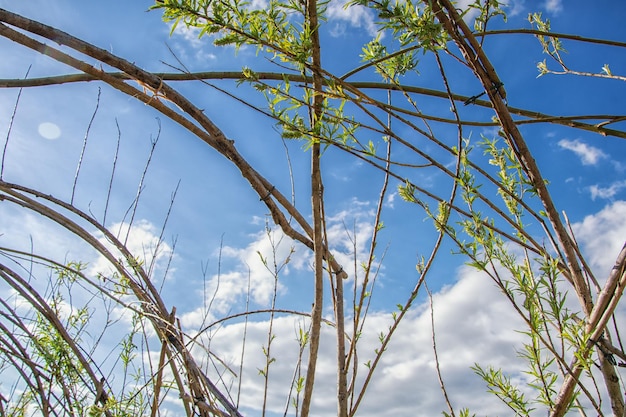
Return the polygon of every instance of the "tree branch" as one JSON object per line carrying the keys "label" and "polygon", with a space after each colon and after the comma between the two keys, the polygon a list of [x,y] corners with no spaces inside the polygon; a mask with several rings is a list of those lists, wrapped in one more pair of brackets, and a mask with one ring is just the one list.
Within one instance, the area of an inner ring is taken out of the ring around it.
{"label": "tree branch", "polygon": [[[571,116],[554,116],[530,110],[507,106],[510,113],[530,119],[516,120],[515,124],[542,123],[553,123],[596,133],[606,136],[611,136],[626,139],[626,131],[606,128],[607,124],[623,121],[625,115],[593,115]],[[458,102],[465,102],[471,97],[458,94],[449,94],[444,91],[408,85],[365,81],[341,82],[355,89],[371,89],[393,91],[401,91],[445,99],[452,99]],[[83,73],[25,79],[0,79],[0,88],[20,88],[56,85],[67,83],[99,81],[101,77]],[[187,81],[228,79],[233,80],[246,80],[244,74],[239,71],[218,71],[211,72],[175,73],[155,72],[150,74],[164,81]],[[294,74],[267,72],[254,72],[255,77],[259,80],[266,80],[298,82],[308,83],[312,81],[311,77]],[[443,122],[456,124],[456,121],[412,112],[405,109],[387,106],[383,102],[379,105],[399,112]],[[130,76],[123,72],[108,72],[107,75],[122,80],[133,80]],[[492,103],[488,100],[476,99],[472,104],[476,106],[492,108]],[[490,126],[498,125],[491,122],[464,121],[463,125]],[[579,120],[597,120],[601,122],[594,124],[584,123]]]}

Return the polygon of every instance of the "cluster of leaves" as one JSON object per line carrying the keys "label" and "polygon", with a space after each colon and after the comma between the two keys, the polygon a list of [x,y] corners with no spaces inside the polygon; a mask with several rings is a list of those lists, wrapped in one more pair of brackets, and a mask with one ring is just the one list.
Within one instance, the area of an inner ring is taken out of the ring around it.
{"label": "cluster of leaves", "polygon": [[181,23],[199,30],[198,36],[215,35],[214,43],[221,46],[232,45],[238,49],[244,46],[255,46],[258,52],[264,52],[274,55],[279,61],[288,65],[294,65],[295,69],[302,71],[310,61],[311,49],[311,31],[313,30],[302,17],[305,13],[302,2],[294,0],[283,2],[272,0],[266,3],[254,4],[248,1],[234,0],[230,1],[194,0],[164,0],[153,7],[162,8],[164,19],[172,22],[172,32]]}
{"label": "cluster of leaves", "polygon": [[[101,380],[100,386],[96,387],[91,383],[93,372],[90,368],[97,365],[95,358],[102,336],[113,322],[94,320],[97,308],[106,309],[108,304],[102,302],[102,294],[94,294],[80,307],[76,301],[85,295],[84,282],[86,265],[79,262],[71,262],[66,265],[50,265],[50,284],[45,294],[31,298],[20,290],[14,297],[12,304],[21,306],[17,309],[24,312],[24,316],[13,314],[13,328],[1,338],[10,337],[10,342],[20,354],[6,356],[4,351],[0,356],[1,368],[7,372],[19,371],[20,376],[11,388],[14,394],[3,407],[3,416],[20,416],[40,413],[44,415],[97,416],[126,416],[141,415],[149,406],[148,398],[141,388],[141,375],[128,373],[133,370],[137,347],[134,342],[137,331],[133,330],[119,342],[119,358],[123,365],[123,378],[122,391],[117,399],[114,395],[98,398],[111,387],[104,386],[105,378]],[[126,392],[127,384],[138,387]],[[104,325],[104,329],[99,329],[93,324]],[[15,276],[14,284],[20,282]],[[24,362],[24,366],[20,366],[20,360]],[[29,285],[31,291],[37,290]],[[2,323],[3,330],[8,330]]]}

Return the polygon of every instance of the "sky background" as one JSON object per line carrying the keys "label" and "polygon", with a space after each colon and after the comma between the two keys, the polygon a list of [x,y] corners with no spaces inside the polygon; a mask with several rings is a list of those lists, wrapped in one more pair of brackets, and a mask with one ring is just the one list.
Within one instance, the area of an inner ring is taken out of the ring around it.
{"label": "sky background", "polygon": [[[118,139],[121,146],[105,226],[125,233],[128,227],[126,212],[133,202],[152,144],[156,142],[128,243],[136,253],[150,252],[161,232],[174,191],[175,199],[156,262],[155,279],[162,283],[167,306],[176,306],[183,325],[190,333],[222,316],[244,311],[249,278],[251,309],[269,307],[275,282],[258,256],[272,257],[272,241],[279,264],[294,250],[277,283],[277,307],[309,312],[312,300],[311,253],[282,235],[271,223],[263,204],[234,167],[212,149],[147,106],[98,82],[24,89],[7,144],[7,134],[18,91],[0,88],[0,144],[7,147],[2,179],[26,185],[69,201],[86,132],[98,102],[74,195],[74,204],[102,219]],[[508,415],[470,368],[475,363],[503,368],[515,375],[523,368],[514,351],[520,348],[522,325],[492,282],[464,265],[462,258],[445,255],[429,276],[441,370],[456,411],[465,406],[478,415]],[[626,156],[623,140],[558,126],[536,124],[521,129],[549,184],[558,208],[565,210],[586,256],[601,281],[607,275],[626,236]],[[173,71],[179,60],[191,71],[238,70],[247,65],[256,70],[277,69],[247,47],[234,54],[233,48],[219,48],[182,26],[170,36],[170,26],[162,21],[160,11],[147,11],[151,1],[0,1],[0,7],[56,27],[129,60],[149,71]],[[621,81],[548,75],[537,79],[536,63],[544,59],[539,43],[532,37],[514,36],[487,40],[488,53],[505,84],[511,106],[557,115],[592,114],[624,114],[626,87]],[[372,416],[437,415],[446,410],[434,369],[430,307],[424,294],[406,318],[381,363],[359,415]],[[418,277],[414,269],[420,255],[427,255],[434,235],[426,215],[398,198],[394,182],[385,203],[379,247],[386,249],[362,343],[362,364],[378,345],[377,334],[387,328],[396,305],[405,302]],[[381,181],[372,169],[332,148],[323,157],[329,237],[342,264],[351,265],[351,239],[355,239],[359,263],[366,258]],[[270,121],[207,85],[176,83],[235,143],[250,164],[290,196],[289,166],[283,144]],[[527,14],[539,11],[552,20],[553,31],[626,42],[626,5],[620,1],[533,1],[514,0],[507,9],[510,27],[528,28]],[[5,204],[0,204],[0,245],[33,249],[59,259],[84,260],[97,272],[100,260],[48,222]],[[344,10],[337,1],[332,1],[323,34],[324,58],[340,74],[358,65],[361,46],[375,35],[374,17],[361,9]],[[274,323],[274,356],[278,359],[271,368],[269,409],[281,416],[286,406],[288,386],[297,352],[296,329],[304,324],[302,318],[280,316]],[[243,412],[255,416],[262,401],[262,347],[267,341],[267,315],[250,317],[242,391]],[[30,66],[29,78],[74,72],[69,68],[2,38],[0,42],[0,79],[23,78]],[[316,416],[335,414],[334,332],[324,329],[313,409]],[[620,49],[596,46],[578,54],[578,45],[565,42],[566,60],[574,70],[597,72],[607,63],[615,74],[626,74],[626,55]],[[235,320],[211,329],[211,351],[229,364],[238,365],[244,323]],[[300,141],[286,143],[293,172],[296,204],[307,216],[309,157]],[[450,74],[451,90],[469,97],[481,91],[477,82],[466,75]],[[419,77],[409,80],[427,88],[442,88],[437,71],[424,57]],[[263,104],[246,85],[236,89],[233,81],[214,83],[258,104]],[[472,138],[494,134],[493,129],[472,129]],[[436,188],[440,178],[424,174],[421,181]],[[164,280],[170,252],[174,254]],[[465,112],[483,111],[464,107]]]}

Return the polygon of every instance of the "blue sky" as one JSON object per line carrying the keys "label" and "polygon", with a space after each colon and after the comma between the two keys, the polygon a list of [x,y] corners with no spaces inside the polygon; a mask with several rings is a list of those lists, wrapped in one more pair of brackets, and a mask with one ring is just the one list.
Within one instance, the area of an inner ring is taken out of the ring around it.
{"label": "blue sky", "polygon": [[[173,250],[172,262],[162,286],[166,304],[177,307],[184,327],[191,333],[216,318],[245,310],[247,284],[250,277],[252,308],[268,308],[275,282],[260,261],[257,252],[270,257],[271,241],[278,242],[275,253],[279,263],[295,250],[278,281],[277,307],[308,312],[312,301],[311,253],[282,235],[272,224],[262,203],[232,165],[198,139],[143,104],[97,82],[24,89],[8,143],[3,180],[27,185],[69,201],[86,130],[99,98],[99,106],[91,129],[73,201],[101,219],[119,133],[120,149],[106,226],[125,231],[124,214],[132,203],[153,142],[157,140],[128,244],[140,254],[153,245],[161,230],[173,192],[177,190],[172,212],[163,234],[165,242],[156,261],[155,280],[162,281],[169,254]],[[626,156],[623,140],[555,125],[537,124],[520,127],[546,178],[558,207],[566,211],[577,237],[597,275],[605,278],[626,236]],[[485,393],[484,386],[469,368],[476,362],[520,371],[514,349],[519,348],[521,323],[489,280],[464,266],[460,257],[442,256],[427,281],[434,294],[436,332],[443,375],[450,390],[455,408],[468,407],[479,415],[507,414],[500,403]],[[192,31],[181,27],[172,34],[158,11],[146,11],[152,2],[16,1],[0,0],[0,7],[59,28],[155,72],[173,71],[167,64],[179,66],[169,47],[190,71],[240,70],[245,65],[258,70],[277,68],[246,47],[235,54],[232,48],[218,48]],[[626,87],[623,81],[552,75],[537,77],[536,63],[546,58],[534,37],[513,35],[487,39],[485,48],[505,84],[510,106],[556,115],[595,114],[624,114]],[[430,316],[425,296],[408,316],[378,371],[359,415],[379,416],[438,415],[445,407],[433,369]],[[385,226],[380,237],[378,256],[387,248],[372,303],[372,312],[363,342],[363,363],[377,345],[377,333],[388,326],[391,313],[416,283],[415,265],[419,255],[427,255],[434,233],[426,215],[398,198],[393,181],[383,215]],[[332,148],[323,157],[329,236],[339,261],[351,265],[350,240],[344,226],[356,232],[358,261],[366,256],[381,178],[373,169]],[[171,83],[199,106],[235,143],[242,154],[286,195],[291,193],[285,146],[274,129],[274,123],[208,86],[189,83]],[[528,28],[527,13],[539,11],[552,20],[552,31],[626,41],[626,6],[620,1],[605,1],[592,6],[582,1],[514,1],[508,7],[510,27]],[[61,259],[84,259],[96,272],[100,260],[44,221],[2,204],[0,208],[0,246],[31,247]],[[374,17],[363,11],[345,10],[333,1],[321,41],[328,46],[323,58],[339,75],[357,65],[362,46],[375,34]],[[300,318],[280,317],[275,324],[277,361],[271,371],[270,410],[283,415],[296,347],[294,337]],[[73,72],[69,68],[0,38],[0,79],[23,78],[30,65],[29,78]],[[249,329],[242,401],[249,416],[258,412],[262,380],[257,371],[262,359],[261,348],[266,341],[267,317],[259,315]],[[579,71],[599,72],[604,63],[616,74],[626,74],[626,56],[620,48],[584,47],[565,41],[567,64]],[[325,329],[314,415],[333,415],[334,349],[332,329]],[[309,156],[299,141],[286,142],[296,188],[296,205],[308,216],[310,198],[308,188]],[[235,321],[219,327],[211,341],[211,350],[230,364],[238,364],[243,323]],[[0,145],[4,145],[18,90],[0,89]],[[422,87],[442,89],[439,73],[427,57],[419,64],[420,75],[406,81]],[[452,91],[469,96],[480,93],[480,84],[465,73],[449,73]],[[236,88],[233,81],[218,81],[214,84],[261,104],[246,85]],[[440,175],[415,174],[428,187],[446,186]],[[476,129],[464,132],[477,141],[481,134],[494,135],[493,129]],[[463,115],[487,114],[485,110],[469,106],[461,109]],[[446,107],[449,103],[425,98],[426,108]],[[454,137],[454,129],[440,133]],[[204,306],[212,302],[207,318]]]}

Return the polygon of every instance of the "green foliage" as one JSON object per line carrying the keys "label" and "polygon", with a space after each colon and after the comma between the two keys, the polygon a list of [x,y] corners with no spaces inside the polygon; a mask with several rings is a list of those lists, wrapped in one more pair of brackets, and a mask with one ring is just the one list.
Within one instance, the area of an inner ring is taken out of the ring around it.
{"label": "green foliage", "polygon": [[257,51],[271,54],[281,62],[293,66],[301,72],[307,65],[311,51],[311,28],[304,20],[296,17],[305,14],[302,5],[299,1],[282,2],[275,0],[270,0],[264,8],[255,9],[249,1],[232,0],[219,2],[208,0],[175,0],[162,2],[154,7],[164,9],[163,14],[164,20],[172,22],[173,30],[180,24],[199,29],[199,37],[210,35],[214,36],[214,44],[218,46],[233,45],[237,50],[247,45],[256,47]]}
{"label": "green foliage", "polygon": [[403,200],[407,202],[413,203],[417,203],[418,199],[415,197],[416,189],[414,185],[407,180],[404,185],[398,185],[398,193]]}
{"label": "green foliage", "polygon": [[[469,409],[465,408],[460,410],[458,416],[461,417],[474,417],[477,415],[475,414],[471,414],[470,416],[470,412]],[[444,417],[453,417],[456,415],[454,414],[448,414],[447,412],[443,412]]]}
{"label": "green foliage", "polygon": [[269,368],[272,363],[276,362],[276,358],[270,355],[270,347],[276,336],[275,334],[269,335],[268,343],[267,347],[262,345],[263,356],[266,358],[265,367],[261,369],[258,369],[258,373],[264,377],[267,378],[269,374]]}
{"label": "green foliage", "polygon": [[530,182],[525,177],[521,165],[511,148],[507,146],[499,147],[497,138],[490,140],[486,137],[482,136],[483,141],[479,142],[479,146],[483,148],[485,154],[490,156],[489,164],[498,168],[497,175],[499,186],[497,192],[502,199],[508,212],[516,221],[521,226],[521,220],[523,213],[521,202],[531,186]]}
{"label": "green foliage", "polygon": [[348,5],[359,5],[367,7],[376,12],[382,29],[390,33],[392,39],[397,40],[402,47],[413,44],[427,51],[433,51],[444,47],[448,39],[447,33],[443,29],[441,24],[437,23],[430,5],[420,2],[407,1],[401,2],[393,0],[372,1],[366,0],[355,0],[348,3]]}
{"label": "green foliage", "polygon": [[516,416],[529,416],[533,409],[530,405],[523,392],[512,383],[511,378],[503,374],[501,370],[497,370],[493,368],[483,369],[477,364],[471,368],[487,383],[490,392],[499,398],[514,412]]}
{"label": "green foliage", "polygon": [[[103,416],[112,414],[116,416],[132,416],[144,414],[149,403],[144,391],[142,378],[135,378],[132,385],[137,387],[117,399],[109,394],[106,404],[94,403],[94,387],[90,370],[84,366],[92,366],[90,355],[97,349],[99,340],[94,338],[95,324],[107,326],[111,324],[95,314],[94,297],[80,305],[77,301],[83,293],[86,265],[79,262],[70,262],[65,265],[52,265],[48,268],[52,273],[46,294],[42,294],[38,308],[32,310],[32,316],[21,319],[29,321],[29,329],[15,333],[14,339],[27,359],[28,367],[35,369],[37,378],[4,407],[5,416],[26,416],[34,413],[85,416]],[[120,359],[123,364],[124,379],[136,355],[137,347],[133,340],[137,332],[136,327],[120,341]],[[99,275],[99,283],[105,283],[104,279]],[[109,390],[106,384],[103,389]]]}
{"label": "green foliage", "polygon": [[[565,305],[566,295],[560,290],[558,261],[546,253],[533,261],[526,255],[520,261],[512,248],[495,232],[494,223],[488,221],[476,211],[472,211],[472,218],[461,222],[464,231],[471,239],[461,250],[474,260],[471,265],[494,276],[513,302],[524,312],[528,330],[523,333],[527,335],[527,340],[519,354],[528,364],[527,374],[531,378],[526,383],[537,396],[529,401],[509,378],[504,376],[501,371],[490,368],[486,371],[477,365],[474,369],[487,383],[491,392],[495,394],[520,415],[527,415],[532,409],[530,404],[540,404],[550,410],[555,403],[559,378],[556,366],[555,350],[584,351],[587,341],[583,333],[584,326],[574,323]],[[497,141],[484,138],[480,144],[490,158],[489,164],[497,168],[498,191],[507,213],[520,231],[526,227],[523,221],[524,210],[522,204],[525,194],[536,196],[510,147],[497,147]],[[465,187],[465,199],[470,205],[478,194],[475,187]],[[521,233],[517,233],[520,245],[526,241]],[[499,268],[507,272],[510,278],[504,278]],[[557,338],[553,339],[553,329],[558,329]],[[555,340],[563,342],[561,346],[554,346]],[[469,179],[464,182],[474,184]]]}
{"label": "green foliage", "polygon": [[[536,35],[541,44],[543,49],[543,52],[553,57],[557,56],[561,51],[565,51],[559,38],[550,36],[540,35]],[[532,13],[528,15],[528,22],[540,31],[547,33],[551,31],[550,19],[543,19],[541,13]]]}
{"label": "green foliage", "polygon": [[506,14],[502,8],[503,5],[497,0],[476,0],[474,3],[470,4],[468,10],[467,8],[464,14],[476,9],[480,14],[474,19],[474,28],[477,32],[481,32],[485,31],[489,20],[500,15],[506,22],[507,17]]}
{"label": "green foliage", "polygon": [[[561,56],[561,52],[568,52],[563,48],[562,43],[558,37],[542,35],[536,35],[537,38],[542,46],[543,52],[548,55],[557,62],[564,68],[566,68],[563,60]],[[551,31],[550,20],[548,19],[543,19],[541,13],[532,13],[528,15],[528,20],[532,26],[537,28],[537,30],[548,33]],[[546,60],[544,60],[536,64],[539,71],[538,77],[545,75],[552,72],[548,67]]]}
{"label": "green foliage", "polygon": [[388,52],[387,47],[380,41],[380,34],[375,39],[366,44],[362,49],[361,59],[365,62],[371,63],[375,68],[377,73],[381,76],[383,80],[390,82],[398,82],[400,76],[407,74],[409,72],[416,71],[418,64],[415,48],[406,48],[397,52],[392,53]]}

